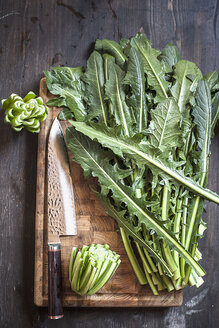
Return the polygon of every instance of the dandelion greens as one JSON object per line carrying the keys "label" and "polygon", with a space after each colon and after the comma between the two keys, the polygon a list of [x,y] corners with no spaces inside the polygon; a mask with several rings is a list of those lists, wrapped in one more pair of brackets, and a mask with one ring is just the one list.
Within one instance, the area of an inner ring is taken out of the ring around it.
{"label": "dandelion greens", "polygon": [[[69,149],[74,156],[74,160],[83,168],[85,177],[93,176],[97,177],[100,188],[98,192],[94,191],[103,204],[106,211],[117,222],[128,258],[140,284],[148,284],[155,295],[164,289],[170,290],[183,288],[186,284],[199,286],[203,283],[204,269],[198,264],[202,257],[198,246],[199,238],[203,236],[206,225],[202,218],[205,199],[219,204],[219,196],[214,192],[206,188],[209,168],[210,145],[219,116],[219,79],[216,70],[204,76],[194,63],[180,58],[179,50],[172,44],[168,44],[162,51],[154,48],[145,35],[140,33],[129,39],[122,39],[119,43],[105,39],[96,41],[95,49],[91,54],[85,67],[70,68],[66,67],[52,68],[52,72],[45,72],[48,90],[57,97],[47,105],[64,107],[60,115],[60,119],[68,119],[71,126],[67,128],[66,135]],[[69,277],[72,283],[72,288],[83,294],[94,293],[104,283],[100,280],[95,280],[101,269],[97,266],[93,268],[90,263],[83,269],[82,256],[77,250],[73,250],[70,265],[75,267],[69,271]],[[115,271],[116,266],[111,264],[106,279]],[[74,276],[80,281],[79,285],[74,281]]]}

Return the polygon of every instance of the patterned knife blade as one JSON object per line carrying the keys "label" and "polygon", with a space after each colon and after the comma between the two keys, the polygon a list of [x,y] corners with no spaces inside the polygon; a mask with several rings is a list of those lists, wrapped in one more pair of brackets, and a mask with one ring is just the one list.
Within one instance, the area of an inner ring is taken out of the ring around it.
{"label": "patterned knife blade", "polygon": [[48,315],[50,319],[58,319],[63,317],[62,298],[62,288],[61,265],[61,252],[60,235],[76,235],[76,220],[74,196],[68,156],[67,150],[61,126],[57,118],[53,122],[50,130],[48,142],[48,224]]}
{"label": "patterned knife blade", "polygon": [[75,204],[74,199],[73,188],[68,156],[67,150],[61,126],[57,118],[55,118],[51,127],[48,143],[48,243],[58,242],[60,235],[77,235],[76,224]]}

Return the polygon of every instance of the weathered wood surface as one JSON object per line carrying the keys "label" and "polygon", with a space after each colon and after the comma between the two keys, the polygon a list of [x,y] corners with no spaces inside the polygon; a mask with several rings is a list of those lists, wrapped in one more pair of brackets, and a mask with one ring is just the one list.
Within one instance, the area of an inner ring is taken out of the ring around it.
{"label": "weathered wood surface", "polygon": [[[116,229],[118,229],[117,225],[113,219],[106,215],[105,211],[101,203],[90,190],[89,185],[93,186],[94,179],[85,180],[82,170],[79,165],[75,163],[71,159],[71,170],[74,189],[77,223],[77,236],[73,236],[61,237],[62,266],[63,286],[63,305],[74,307],[80,306],[89,307],[156,307],[179,306],[182,304],[182,290],[169,293],[166,291],[161,292],[155,297],[148,286],[140,286],[136,279],[132,269],[128,261],[122,241],[120,236]],[[73,246],[81,247],[92,243],[107,243],[112,250],[120,254],[121,263],[113,278],[95,295],[84,297],[77,295],[71,291],[70,284],[68,278],[68,268],[71,251]],[[60,111],[54,107],[49,113],[47,120],[43,122],[39,136],[38,147],[37,182],[36,209],[35,253],[35,270],[34,293],[34,301],[37,306],[46,306],[48,303],[48,270],[47,247],[47,205],[46,201],[47,187],[47,181],[46,154],[48,135],[51,124]],[[46,103],[51,95],[48,94],[45,78],[40,81],[40,95]]]}
{"label": "weathered wood surface", "polygon": [[[142,27],[155,46],[162,48],[168,41],[179,45],[183,58],[195,61],[204,73],[219,67],[219,37],[218,0],[147,0],[87,0],[37,1],[1,0],[0,5],[0,99],[7,97],[13,92],[17,92],[24,96],[30,89],[38,93],[38,85],[44,69],[48,70],[51,65],[66,65],[73,66],[85,64],[93,42],[98,37],[112,38],[116,40],[120,37],[127,37],[134,34]],[[218,209],[215,204],[207,203],[204,218],[208,223],[208,229],[199,244],[203,254],[202,266],[207,270],[204,285],[199,288],[185,288],[183,307],[166,309],[130,308],[105,309],[73,308],[65,309],[65,318],[57,322],[48,322],[46,309],[36,307],[33,302],[34,276],[34,243],[37,152],[37,135],[24,131],[17,133],[3,122],[3,111],[0,112],[0,255],[0,328],[34,327],[40,328],[53,327],[100,328],[104,327],[115,328],[147,327],[152,328],[194,328],[217,327],[219,320],[219,263],[218,259],[219,239]],[[212,146],[212,153],[208,187],[218,192],[218,176],[219,140],[217,131]]]}

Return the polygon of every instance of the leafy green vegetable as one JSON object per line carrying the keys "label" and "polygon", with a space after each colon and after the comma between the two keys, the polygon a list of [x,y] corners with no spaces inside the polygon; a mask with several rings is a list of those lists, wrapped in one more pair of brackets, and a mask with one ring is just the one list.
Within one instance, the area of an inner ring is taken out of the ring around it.
{"label": "leafy green vegetable", "polygon": [[95,47],[95,49],[99,52],[107,53],[115,57],[116,63],[121,67],[123,67],[124,64],[127,60],[127,58],[123,51],[122,47],[117,43],[115,41],[104,39],[100,40],[96,40]]}
{"label": "leafy green vegetable", "polygon": [[104,64],[104,71],[105,81],[108,81],[109,77],[109,72],[111,63],[115,63],[115,58],[112,56],[108,54],[104,54],[103,56]]}
{"label": "leafy green vegetable", "polygon": [[120,256],[111,250],[107,244],[103,245],[97,244],[92,244],[88,246],[84,246],[79,250],[77,250],[77,247],[73,247],[70,260],[69,267],[69,278],[71,285],[73,291],[80,295],[92,295],[96,293],[109,281],[116,271],[121,261]]}
{"label": "leafy green vegetable", "polygon": [[147,126],[147,107],[146,100],[145,87],[146,79],[144,73],[144,69],[142,60],[138,52],[132,47],[129,53],[129,58],[128,63],[127,72],[123,80],[123,84],[130,85],[132,90],[132,94],[129,99],[134,112],[136,124],[136,132],[142,132]]}
{"label": "leafy green vegetable", "polygon": [[[202,177],[200,181],[201,186],[205,185],[206,175],[208,171],[209,156],[210,152],[211,130],[211,122],[212,116],[211,101],[210,90],[207,83],[202,80],[198,82],[198,86],[195,97],[196,101],[196,105],[192,112],[193,117],[194,115],[195,130],[197,142],[200,150],[200,170]],[[205,175],[205,177],[202,176]]]}
{"label": "leafy green vegetable", "polygon": [[190,76],[194,76],[199,79],[203,76],[197,66],[193,63],[185,60],[180,60],[175,66],[174,73],[173,78],[174,76],[175,82],[171,89],[171,92],[179,107],[180,112],[182,112],[185,110],[185,106],[190,98],[192,93],[190,89],[192,85],[192,81],[187,77]]}
{"label": "leafy green vegetable", "polygon": [[[199,81],[195,97],[196,101],[196,105],[192,112],[196,126],[195,132],[198,146],[200,149],[199,159],[200,185],[205,187],[207,180],[208,169],[209,163],[210,145],[211,135],[211,101],[210,90],[207,82],[203,80]],[[197,226],[200,222],[201,218],[201,213],[199,213],[199,209],[203,210],[203,201],[200,197],[196,197],[192,204],[191,213],[190,219],[187,231],[185,242],[185,247],[188,251],[192,237],[192,233],[195,234]]]}
{"label": "leafy green vegetable", "polygon": [[105,82],[104,75],[104,69],[102,56],[98,52],[94,51],[91,55],[87,63],[87,69],[83,79],[86,83],[86,94],[89,94],[88,101],[90,106],[89,115],[89,120],[94,118],[99,117],[99,119],[103,119],[106,125],[107,121],[106,104],[104,98],[103,87]]}
{"label": "leafy green vegetable", "polygon": [[207,189],[205,189],[196,182],[191,179],[184,176],[177,170],[173,168],[178,165],[173,162],[166,163],[161,160],[157,155],[156,159],[153,155],[153,152],[147,144],[142,141],[138,144],[134,143],[133,139],[128,139],[121,136],[114,135],[112,130],[103,126],[88,125],[84,122],[80,122],[70,121],[71,124],[76,127],[77,130],[88,136],[92,139],[96,139],[103,145],[113,150],[116,155],[123,157],[123,154],[130,156],[136,159],[137,163],[140,165],[147,164],[153,171],[153,167],[160,170],[161,174],[167,178],[169,176],[173,178],[183,185],[184,185],[196,194],[197,194],[218,204],[219,204],[219,196]]}
{"label": "leafy green vegetable", "polygon": [[109,78],[107,82],[106,83],[105,89],[106,95],[110,100],[112,104],[112,114],[114,117],[117,124],[122,126],[124,133],[126,136],[130,136],[132,125],[132,123],[133,119],[132,114],[125,101],[125,94],[124,87],[122,84],[122,82],[124,78],[124,73],[120,68],[120,67],[113,63],[109,66]]}
{"label": "leafy green vegetable", "polygon": [[205,273],[194,260],[194,259],[190,257],[176,240],[167,230],[162,223],[157,220],[148,210],[144,209],[144,202],[140,199],[135,199],[132,190],[124,186],[120,181],[127,173],[126,171],[124,172],[116,170],[116,166],[112,167],[109,162],[112,157],[108,157],[105,151],[101,150],[96,143],[91,143],[80,134],[73,129],[68,129],[67,136],[68,147],[74,155],[74,160],[81,165],[85,172],[85,175],[88,176],[91,170],[93,176],[98,178],[100,185],[102,189],[102,193],[107,195],[110,190],[112,191],[112,196],[115,202],[123,198],[123,201],[126,205],[128,210],[138,217],[137,229],[140,229],[143,223],[147,229],[152,229],[156,230],[157,234],[163,238],[181,253],[186,259],[196,270],[200,275]]}
{"label": "leafy green vegetable", "polygon": [[156,91],[156,100],[159,101],[163,99],[168,97],[167,93],[168,87],[168,83],[165,78],[165,71],[161,63],[157,58],[161,52],[151,47],[151,42],[143,35],[139,33],[135,37],[131,38],[131,44],[140,54],[142,58],[144,66],[144,70],[147,75],[147,81],[149,85],[152,89]]}
{"label": "leafy green vegetable", "polygon": [[60,112],[59,117],[60,120],[68,120],[73,118],[74,117],[73,113],[68,109],[70,108],[62,108],[64,109]]}
{"label": "leafy green vegetable", "polygon": [[[131,265],[140,284],[148,283],[155,296],[162,289],[170,290],[183,288],[187,284],[199,286],[203,283],[202,276],[206,273],[197,262],[202,258],[198,246],[198,240],[203,234],[206,226],[202,218],[205,198],[219,204],[219,196],[206,188],[208,175],[211,139],[218,120],[219,96],[219,81],[217,72],[213,71],[203,77],[201,71],[194,63],[181,59],[178,49],[172,44],[168,44],[162,51],[152,48],[151,43],[142,33],[128,39],[121,39],[120,44],[109,40],[97,40],[94,51],[88,60],[87,67],[66,70],[61,77],[60,72],[63,68],[53,68],[52,72],[47,72],[47,81],[48,89],[59,98],[50,102],[64,107],[61,118],[68,119],[72,126],[67,129],[67,142],[76,162],[83,168],[85,177],[94,176],[98,178],[100,192],[94,191],[103,204],[107,213],[117,221],[122,240]],[[85,279],[87,283],[83,293],[86,293],[97,271],[89,266]],[[75,275],[80,275],[82,266],[81,257],[77,257],[78,266]],[[73,110],[71,104],[75,98],[80,99]],[[81,117],[77,115],[79,110]]]}
{"label": "leafy green vegetable", "polygon": [[208,72],[210,73],[206,74],[204,78],[208,83],[210,90],[214,88],[214,87],[218,82],[218,73],[215,71],[211,71],[213,72]]}
{"label": "leafy green vegetable", "polygon": [[180,146],[181,142],[182,135],[182,131],[180,130],[180,126],[179,124],[181,115],[178,107],[176,103],[173,99],[169,98],[159,103],[155,109],[151,111],[151,119],[148,131],[149,133],[149,140],[151,145],[158,148],[165,150],[166,149],[170,149],[173,147]]}
{"label": "leafy green vegetable", "polygon": [[84,85],[80,78],[83,71],[81,67],[74,68],[64,67],[58,67],[56,68],[52,68],[52,72],[44,72],[47,79],[47,86],[50,92],[55,95],[60,96],[56,99],[53,99],[47,102],[47,106],[55,106],[60,107],[64,106],[69,108],[72,113],[77,120],[82,121],[85,119],[86,111],[83,102]]}
{"label": "leafy green vegetable", "polygon": [[36,98],[36,94],[31,91],[22,99],[18,94],[13,94],[7,99],[2,99],[2,107],[5,111],[5,122],[9,123],[15,131],[20,131],[24,128],[31,132],[36,133],[40,132],[40,123],[45,120],[48,114],[48,107],[44,105],[43,101],[41,97]]}
{"label": "leafy green vegetable", "polygon": [[170,43],[166,45],[161,54],[159,57],[161,60],[166,66],[166,67],[170,69],[170,71],[172,70],[173,66],[175,66],[180,59],[180,54],[178,49],[174,44]]}

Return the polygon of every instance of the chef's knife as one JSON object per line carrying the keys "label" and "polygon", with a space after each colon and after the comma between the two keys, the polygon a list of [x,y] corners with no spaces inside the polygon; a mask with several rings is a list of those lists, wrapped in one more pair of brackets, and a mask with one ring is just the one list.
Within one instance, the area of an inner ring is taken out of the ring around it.
{"label": "chef's knife", "polygon": [[61,248],[60,235],[76,235],[76,219],[74,198],[72,181],[67,150],[61,126],[57,118],[55,118],[52,124],[49,135],[48,144],[48,202],[48,317],[51,319],[58,319],[63,317],[62,292],[61,258]]}

